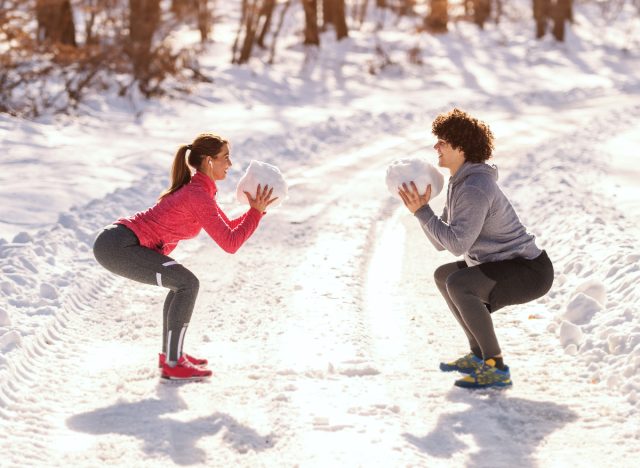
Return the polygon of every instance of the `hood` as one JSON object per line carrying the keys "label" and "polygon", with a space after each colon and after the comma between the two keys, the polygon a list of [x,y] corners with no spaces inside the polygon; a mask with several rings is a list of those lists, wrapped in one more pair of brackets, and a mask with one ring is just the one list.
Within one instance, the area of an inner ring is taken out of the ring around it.
{"label": "hood", "polygon": [[498,170],[497,166],[484,163],[477,163],[465,162],[457,172],[450,180],[450,185],[454,186],[460,183],[470,176],[476,174],[487,174],[497,181],[498,179]]}

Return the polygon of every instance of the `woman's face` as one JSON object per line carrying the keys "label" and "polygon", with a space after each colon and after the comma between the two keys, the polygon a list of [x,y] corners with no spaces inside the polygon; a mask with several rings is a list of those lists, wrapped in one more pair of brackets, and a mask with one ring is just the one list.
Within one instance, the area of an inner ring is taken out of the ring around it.
{"label": "woman's face", "polygon": [[213,157],[206,157],[210,161],[207,163],[207,174],[214,180],[222,180],[226,178],[227,171],[232,166],[228,144],[224,144],[220,151]]}

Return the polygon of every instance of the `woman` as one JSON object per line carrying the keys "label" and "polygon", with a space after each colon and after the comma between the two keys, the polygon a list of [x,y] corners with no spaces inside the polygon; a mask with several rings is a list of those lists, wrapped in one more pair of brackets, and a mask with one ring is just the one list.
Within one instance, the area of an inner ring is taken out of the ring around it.
{"label": "woman", "polygon": [[527,232],[509,201],[497,184],[497,168],[484,163],[491,157],[494,139],[492,132],[484,123],[455,108],[452,112],[438,115],[431,128],[438,140],[434,147],[438,154],[439,166],[448,169],[451,176],[448,186],[446,203],[441,217],[436,216],[428,204],[432,193],[429,185],[422,195],[413,182],[399,188],[399,193],[408,209],[417,217],[427,237],[438,250],[447,250],[457,256],[464,255],[464,260],[439,266],[434,273],[436,284],[451,311],[463,329],[469,342],[470,353],[452,362],[439,364],[442,371],[458,371],[469,375],[454,382],[457,386],[471,388],[512,386],[511,377],[496,336],[490,314],[507,305],[520,304],[539,298],[548,292],[553,282],[554,273],[552,264],[546,253],[537,247],[534,236]]}
{"label": "woman", "polygon": [[[255,197],[246,192],[250,207],[246,213],[237,219],[229,220],[216,203],[215,197],[217,190],[215,181],[223,180],[232,164],[230,159],[229,142],[214,134],[201,134],[191,144],[181,146],[175,156],[172,169],[171,186],[161,196],[154,206],[129,218],[122,218],[106,228],[97,236],[94,246],[94,255],[98,262],[108,270],[118,275],[146,284],[151,284],[170,289],[163,306],[163,340],[159,363],[162,379],[193,380],[211,376],[211,371],[205,368],[207,361],[183,353],[183,342],[194,306],[199,287],[199,281],[192,272],[167,255],[175,248],[180,240],[194,238],[203,227],[210,237],[227,252],[234,254],[256,229],[266,209],[277,198],[271,198],[272,189],[258,185]],[[193,177],[189,165],[196,170]]]}

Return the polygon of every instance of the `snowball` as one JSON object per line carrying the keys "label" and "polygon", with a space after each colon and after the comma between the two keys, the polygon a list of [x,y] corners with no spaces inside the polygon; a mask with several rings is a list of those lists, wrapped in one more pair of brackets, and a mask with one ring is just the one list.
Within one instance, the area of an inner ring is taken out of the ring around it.
{"label": "snowball", "polygon": [[248,192],[254,197],[259,183],[263,187],[266,185],[273,189],[272,197],[279,197],[268,208],[272,208],[281,204],[283,200],[287,198],[288,191],[288,187],[279,169],[272,165],[252,159],[245,173],[238,182],[236,193],[237,200],[241,203],[248,204],[249,202],[244,191]]}
{"label": "snowball", "polygon": [[560,326],[559,336],[560,342],[563,347],[567,347],[571,344],[575,345],[576,347],[580,345],[584,338],[582,331],[579,326],[567,321],[563,321]]}
{"label": "snowball", "polygon": [[386,173],[386,182],[388,189],[393,196],[399,199],[398,188],[404,183],[414,182],[420,193],[424,193],[427,185],[431,185],[431,199],[435,198],[442,190],[444,183],[444,178],[438,169],[422,158],[406,158],[393,161],[388,167]]}
{"label": "snowball", "polygon": [[596,313],[602,309],[602,307],[599,302],[583,293],[578,293],[569,303],[563,317],[567,320],[579,324],[585,324],[591,321],[591,320]]}

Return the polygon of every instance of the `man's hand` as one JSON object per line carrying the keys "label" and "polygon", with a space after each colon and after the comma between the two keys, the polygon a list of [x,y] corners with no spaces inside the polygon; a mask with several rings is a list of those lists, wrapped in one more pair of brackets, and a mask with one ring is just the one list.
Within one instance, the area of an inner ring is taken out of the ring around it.
{"label": "man's hand", "polygon": [[414,213],[420,208],[428,203],[431,197],[431,185],[427,185],[424,194],[420,194],[414,182],[411,180],[409,188],[406,183],[403,183],[401,187],[398,187],[398,192],[406,207],[413,213]]}

